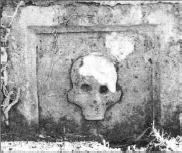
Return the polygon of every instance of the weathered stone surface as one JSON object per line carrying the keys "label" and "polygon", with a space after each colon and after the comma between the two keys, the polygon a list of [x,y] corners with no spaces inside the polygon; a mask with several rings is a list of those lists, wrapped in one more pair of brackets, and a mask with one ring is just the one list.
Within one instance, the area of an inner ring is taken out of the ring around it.
{"label": "weathered stone surface", "polygon": [[[179,38],[178,29],[178,22],[176,14],[178,5],[169,3],[126,5],[121,4],[112,6],[90,4],[86,3],[75,3],[68,5],[55,5],[47,7],[31,6],[23,6],[18,13],[12,27],[11,34],[14,38],[14,42],[11,40],[9,51],[12,67],[10,74],[11,87],[17,84],[22,88],[21,102],[18,108],[23,115],[30,121],[38,120],[39,117],[41,121],[51,118],[60,125],[60,119],[65,118],[69,121],[73,121],[79,132],[82,132],[83,124],[88,124],[83,119],[80,107],[68,102],[67,95],[68,91],[72,89],[72,83],[70,77],[71,67],[74,61],[81,56],[94,52],[98,52],[106,54],[117,62],[118,72],[118,84],[122,87],[123,95],[122,99],[113,106],[107,109],[104,120],[98,122],[101,134],[108,135],[106,139],[113,140],[117,135],[117,140],[129,135],[138,134],[147,126],[151,125],[153,114],[155,112],[154,116],[158,124],[162,123],[165,127],[169,126],[172,129],[178,129],[177,125],[179,121],[177,117],[179,102],[178,103],[179,61],[178,55],[179,47],[177,42]],[[63,26],[70,26],[125,26],[125,31],[105,32],[96,31],[93,33],[79,32],[81,33],[57,33],[53,31],[46,34],[36,33],[28,28],[31,26]],[[156,25],[151,28],[146,28],[146,25]],[[130,25],[133,27],[131,31]],[[69,124],[68,126],[75,127]],[[154,110],[152,109],[154,103]],[[38,109],[40,115],[38,116]]]}

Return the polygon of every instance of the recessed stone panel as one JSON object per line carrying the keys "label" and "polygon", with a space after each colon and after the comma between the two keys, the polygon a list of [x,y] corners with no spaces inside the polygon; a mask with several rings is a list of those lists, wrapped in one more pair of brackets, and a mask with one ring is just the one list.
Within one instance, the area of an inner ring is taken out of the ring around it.
{"label": "recessed stone panel", "polygon": [[[90,33],[90,32],[80,32],[75,33],[73,32],[63,33],[59,32],[55,35],[47,33],[37,35],[38,40],[37,49],[37,68],[38,90],[38,94],[40,106],[40,118],[47,118],[51,117],[57,121],[61,118],[66,117],[73,120],[81,126],[84,124],[84,116],[79,106],[69,102],[67,95],[73,86],[71,79],[71,68],[75,61],[79,58],[94,52],[103,54],[106,57],[110,58],[111,61],[115,63],[117,70],[118,83],[121,88],[123,93],[122,97],[117,104],[109,107],[106,111],[103,119],[99,121],[102,126],[101,131],[106,132],[104,129],[112,129],[117,124],[133,124],[133,123],[139,126],[144,125],[146,120],[151,121],[152,117],[152,96],[153,68],[150,59],[152,59],[152,55],[158,53],[155,47],[154,35],[149,31],[145,33],[138,32],[137,35],[135,32],[123,30],[121,26],[121,30],[114,32],[115,37],[119,37],[119,39],[113,39],[109,47],[109,41],[113,36],[113,32],[107,31]],[[127,51],[124,58],[120,58],[127,47],[133,51]],[[120,45],[120,40],[127,41],[128,45],[123,48],[122,43]],[[117,52],[120,48],[121,52],[116,53],[120,56],[113,53],[115,48]],[[132,123],[130,119],[134,116],[138,118],[136,121],[133,117]],[[150,41],[150,46],[146,45],[146,41]],[[137,122],[139,118],[141,122]],[[155,89],[159,91],[159,88]],[[115,44],[118,46],[113,46]],[[150,114],[148,113],[150,109]]]}

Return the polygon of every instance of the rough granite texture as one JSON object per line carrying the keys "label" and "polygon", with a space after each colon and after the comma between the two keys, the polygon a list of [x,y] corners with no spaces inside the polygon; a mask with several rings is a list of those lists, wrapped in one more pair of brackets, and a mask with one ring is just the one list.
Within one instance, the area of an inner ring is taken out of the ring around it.
{"label": "rough granite texture", "polygon": [[[12,66],[9,72],[9,87],[18,86],[22,88],[21,103],[16,107],[25,117],[30,122],[41,123],[49,131],[53,122],[60,126],[59,130],[63,129],[65,123],[68,130],[75,132],[88,133],[89,129],[99,127],[99,132],[105,136],[105,138],[111,141],[118,141],[128,136],[141,133],[147,126],[151,126],[153,109],[151,108],[154,102],[154,108],[156,124],[161,125],[170,132],[175,131],[178,135],[179,125],[178,113],[179,111],[178,90],[179,74],[179,46],[178,41],[179,37],[178,30],[178,21],[177,17],[178,11],[178,7],[177,3],[161,3],[131,4],[112,4],[110,5],[102,3],[98,5],[97,3],[72,3],[68,4],[44,6],[24,6],[20,8],[12,26],[9,47],[9,58]],[[104,120],[91,123],[83,118],[80,107],[73,104],[68,101],[67,96],[68,91],[72,88],[70,77],[71,66],[75,59],[88,53],[97,51],[109,55],[118,65],[118,83],[122,87],[123,95],[121,100],[106,111]],[[54,26],[63,25],[63,23],[70,26],[99,26],[120,25],[128,27],[134,27],[134,31],[128,30],[120,32],[71,33],[57,34],[41,34],[37,35],[34,31],[28,29],[28,26]],[[5,7],[3,13],[2,21],[5,26],[9,21],[8,16],[13,14],[15,8]],[[42,0],[35,4],[41,5]],[[145,28],[147,25],[152,28]]]}

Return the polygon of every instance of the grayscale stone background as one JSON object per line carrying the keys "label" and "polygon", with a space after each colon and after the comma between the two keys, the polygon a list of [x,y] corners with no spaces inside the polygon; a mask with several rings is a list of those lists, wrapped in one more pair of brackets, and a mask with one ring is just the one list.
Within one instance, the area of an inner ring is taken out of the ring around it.
{"label": "grayscale stone background", "polygon": [[[156,125],[161,126],[165,129],[175,134],[179,134],[179,108],[178,93],[179,71],[179,53],[178,12],[179,14],[178,2],[139,2],[132,1],[84,2],[75,2],[71,1],[67,2],[33,0],[34,5],[20,7],[12,25],[8,53],[11,66],[9,70],[9,88],[17,87],[21,87],[21,95],[20,100],[11,116],[16,119],[9,122],[18,122],[18,116],[23,115],[25,119],[25,122],[38,124],[42,127],[49,131],[61,133],[65,126],[68,133],[88,133],[96,123],[99,128],[100,133],[108,140],[116,141],[122,138],[139,134],[152,123],[153,104],[154,109]],[[70,79],[71,64],[79,57],[92,52],[100,52],[115,58],[115,60],[118,64],[118,83],[122,88],[123,96],[119,102],[109,108],[106,112],[104,121],[93,122],[84,120],[80,107],[69,102],[67,98],[67,93],[72,87]],[[66,26],[72,27],[87,26],[93,27],[122,26],[124,30],[119,32],[81,32],[77,33],[71,32],[59,33],[37,33],[28,27],[33,27],[44,28],[44,26],[49,27]],[[10,17],[14,12],[16,7],[13,1],[6,1],[6,7],[3,8],[2,24],[7,25],[10,21]],[[56,43],[54,34],[57,36],[57,45]],[[52,62],[54,66],[51,68]]]}

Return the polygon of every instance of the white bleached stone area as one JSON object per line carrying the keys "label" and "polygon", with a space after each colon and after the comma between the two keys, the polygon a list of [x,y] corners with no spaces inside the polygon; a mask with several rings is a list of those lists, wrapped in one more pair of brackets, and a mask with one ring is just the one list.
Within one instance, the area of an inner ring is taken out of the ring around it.
{"label": "white bleached stone area", "polygon": [[161,38],[161,45],[162,49],[164,48],[164,44],[166,44],[166,43],[171,41],[171,39],[175,41],[176,43],[179,39],[178,29],[176,28],[178,23],[177,20],[174,15],[168,13],[163,11],[164,10],[156,10],[156,11],[151,13],[147,18],[148,22],[151,24],[159,24],[155,30],[157,34],[159,34]]}
{"label": "white bleached stone area", "polygon": [[133,38],[132,38],[128,36],[126,36],[122,34],[117,34],[116,32],[112,32],[111,34],[106,35],[106,46],[110,51],[111,54],[119,61],[124,60],[127,56],[128,55],[134,51],[134,42]]}
{"label": "white bleached stone area", "polygon": [[16,141],[14,142],[1,142],[1,145],[2,151],[121,151],[121,149],[115,148],[116,149],[108,147],[110,146],[103,145],[97,142],[76,142],[66,142],[68,141],[62,142],[43,142],[25,141]]}
{"label": "white bleached stone area", "polygon": [[94,53],[94,54],[89,55],[85,57],[84,56],[83,63],[84,63],[82,67],[79,70],[80,75],[85,76],[93,76],[99,83],[103,85],[107,85],[109,90],[114,93],[116,91],[116,87],[117,75],[116,70],[113,63],[112,63],[105,58],[101,56],[98,54]]}

